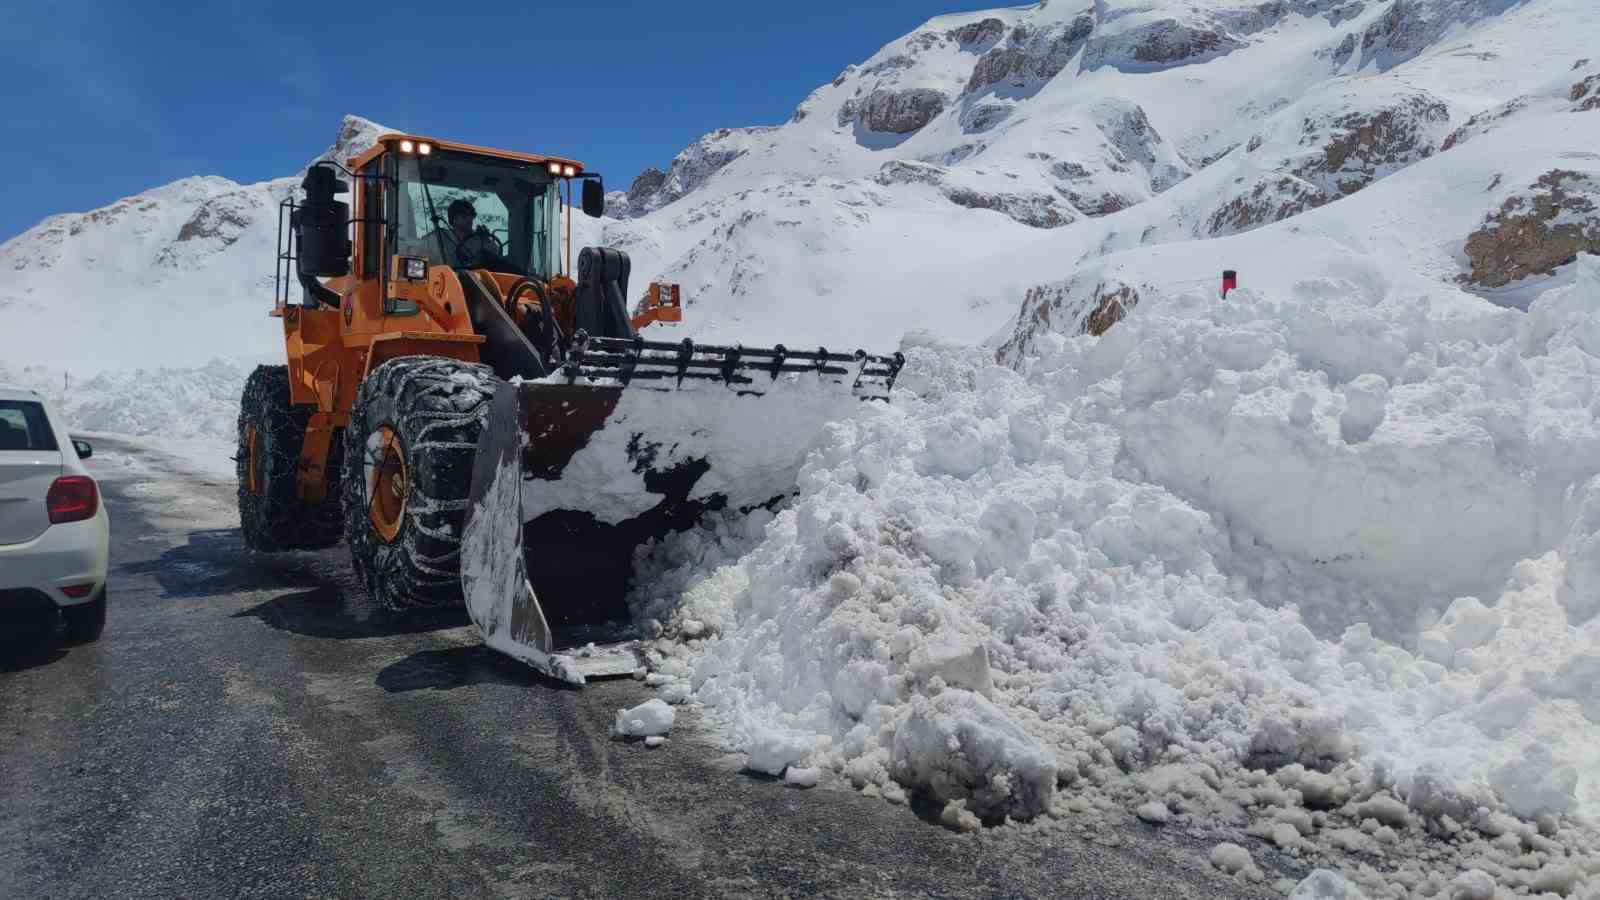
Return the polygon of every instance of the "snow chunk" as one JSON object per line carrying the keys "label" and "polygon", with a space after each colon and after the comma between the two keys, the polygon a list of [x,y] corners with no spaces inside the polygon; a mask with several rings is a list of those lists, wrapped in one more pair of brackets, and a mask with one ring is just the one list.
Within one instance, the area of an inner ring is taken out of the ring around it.
{"label": "snow chunk", "polygon": [[1480,869],[1472,869],[1458,875],[1450,884],[1449,900],[1495,900],[1495,881],[1489,874]]}
{"label": "snow chunk", "polygon": [[675,722],[675,710],[661,699],[651,699],[633,708],[618,711],[613,731],[619,737],[644,737],[664,735],[669,732]]}
{"label": "snow chunk", "polygon": [[1566,813],[1574,808],[1578,774],[1574,766],[1557,764],[1547,746],[1538,744],[1525,747],[1519,758],[1514,758],[1491,772],[1490,783],[1515,813],[1529,818],[1544,813]]}
{"label": "snow chunk", "polygon": [[911,788],[926,787],[939,799],[968,801],[967,805],[976,815],[1030,819],[1048,810],[1056,781],[1056,761],[1051,753],[1000,708],[982,696],[965,690],[949,689],[932,698],[915,697],[909,717],[896,732],[892,748],[892,772],[896,780]]}
{"label": "snow chunk", "polygon": [[1264,876],[1260,870],[1254,863],[1249,851],[1235,843],[1224,842],[1213,847],[1209,854],[1209,860],[1214,867],[1230,875],[1243,875],[1251,880],[1260,881]]}
{"label": "snow chunk", "polygon": [[987,651],[981,643],[961,635],[941,635],[917,646],[911,653],[910,666],[924,682],[930,681],[935,677],[941,678],[946,685],[970,690],[988,697],[992,696],[993,688]]}
{"label": "snow chunk", "polygon": [[790,766],[784,774],[784,779],[787,784],[802,788],[813,788],[820,782],[821,768],[813,767],[808,768]]}
{"label": "snow chunk", "polygon": [[1165,803],[1158,801],[1150,801],[1137,808],[1136,813],[1139,819],[1152,824],[1163,825],[1169,822],[1171,818],[1170,811]]}
{"label": "snow chunk", "polygon": [[812,751],[813,745],[811,741],[801,736],[769,729],[753,738],[747,752],[746,769],[775,776],[782,775],[786,768],[799,761]]}
{"label": "snow chunk", "polygon": [[1298,884],[1290,894],[1288,900],[1367,900],[1366,896],[1354,885],[1341,875],[1328,869],[1316,869]]}

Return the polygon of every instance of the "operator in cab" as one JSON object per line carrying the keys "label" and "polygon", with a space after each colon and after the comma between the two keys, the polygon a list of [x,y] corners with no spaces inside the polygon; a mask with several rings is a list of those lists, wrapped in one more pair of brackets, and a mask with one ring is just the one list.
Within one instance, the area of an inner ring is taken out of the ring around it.
{"label": "operator in cab", "polygon": [[495,235],[483,226],[475,226],[477,212],[470,200],[459,198],[452,201],[447,208],[448,229],[436,229],[423,237],[415,255],[427,256],[431,264],[470,268],[503,268],[506,262],[503,245]]}

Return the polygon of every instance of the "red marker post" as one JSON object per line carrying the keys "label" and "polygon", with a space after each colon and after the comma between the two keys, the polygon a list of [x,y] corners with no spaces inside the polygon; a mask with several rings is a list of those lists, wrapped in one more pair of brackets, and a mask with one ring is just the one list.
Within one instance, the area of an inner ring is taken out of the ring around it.
{"label": "red marker post", "polygon": [[1237,272],[1234,270],[1224,270],[1222,274],[1222,298],[1226,299],[1230,291],[1237,288]]}

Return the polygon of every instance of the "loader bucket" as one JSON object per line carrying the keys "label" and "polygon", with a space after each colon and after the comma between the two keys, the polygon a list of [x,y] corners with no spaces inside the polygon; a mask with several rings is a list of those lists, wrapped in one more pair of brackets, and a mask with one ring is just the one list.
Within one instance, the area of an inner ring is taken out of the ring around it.
{"label": "loader bucket", "polygon": [[807,351],[710,346],[585,337],[580,332],[558,370],[544,379],[499,382],[478,446],[462,540],[461,575],[468,611],[490,647],[528,663],[551,677],[580,684],[590,677],[633,673],[640,663],[628,647],[598,648],[592,641],[614,642],[627,618],[623,601],[632,573],[634,550],[653,538],[690,527],[708,511],[768,506],[793,492],[799,468],[830,422],[861,412],[863,401],[888,398],[903,358]]}

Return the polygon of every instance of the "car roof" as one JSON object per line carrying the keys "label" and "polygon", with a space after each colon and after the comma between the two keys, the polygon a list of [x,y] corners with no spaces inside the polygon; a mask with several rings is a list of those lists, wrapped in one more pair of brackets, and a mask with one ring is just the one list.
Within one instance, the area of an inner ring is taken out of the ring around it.
{"label": "car roof", "polygon": [[45,397],[36,391],[22,387],[0,384],[0,400],[20,400],[34,401],[42,403],[46,402]]}

